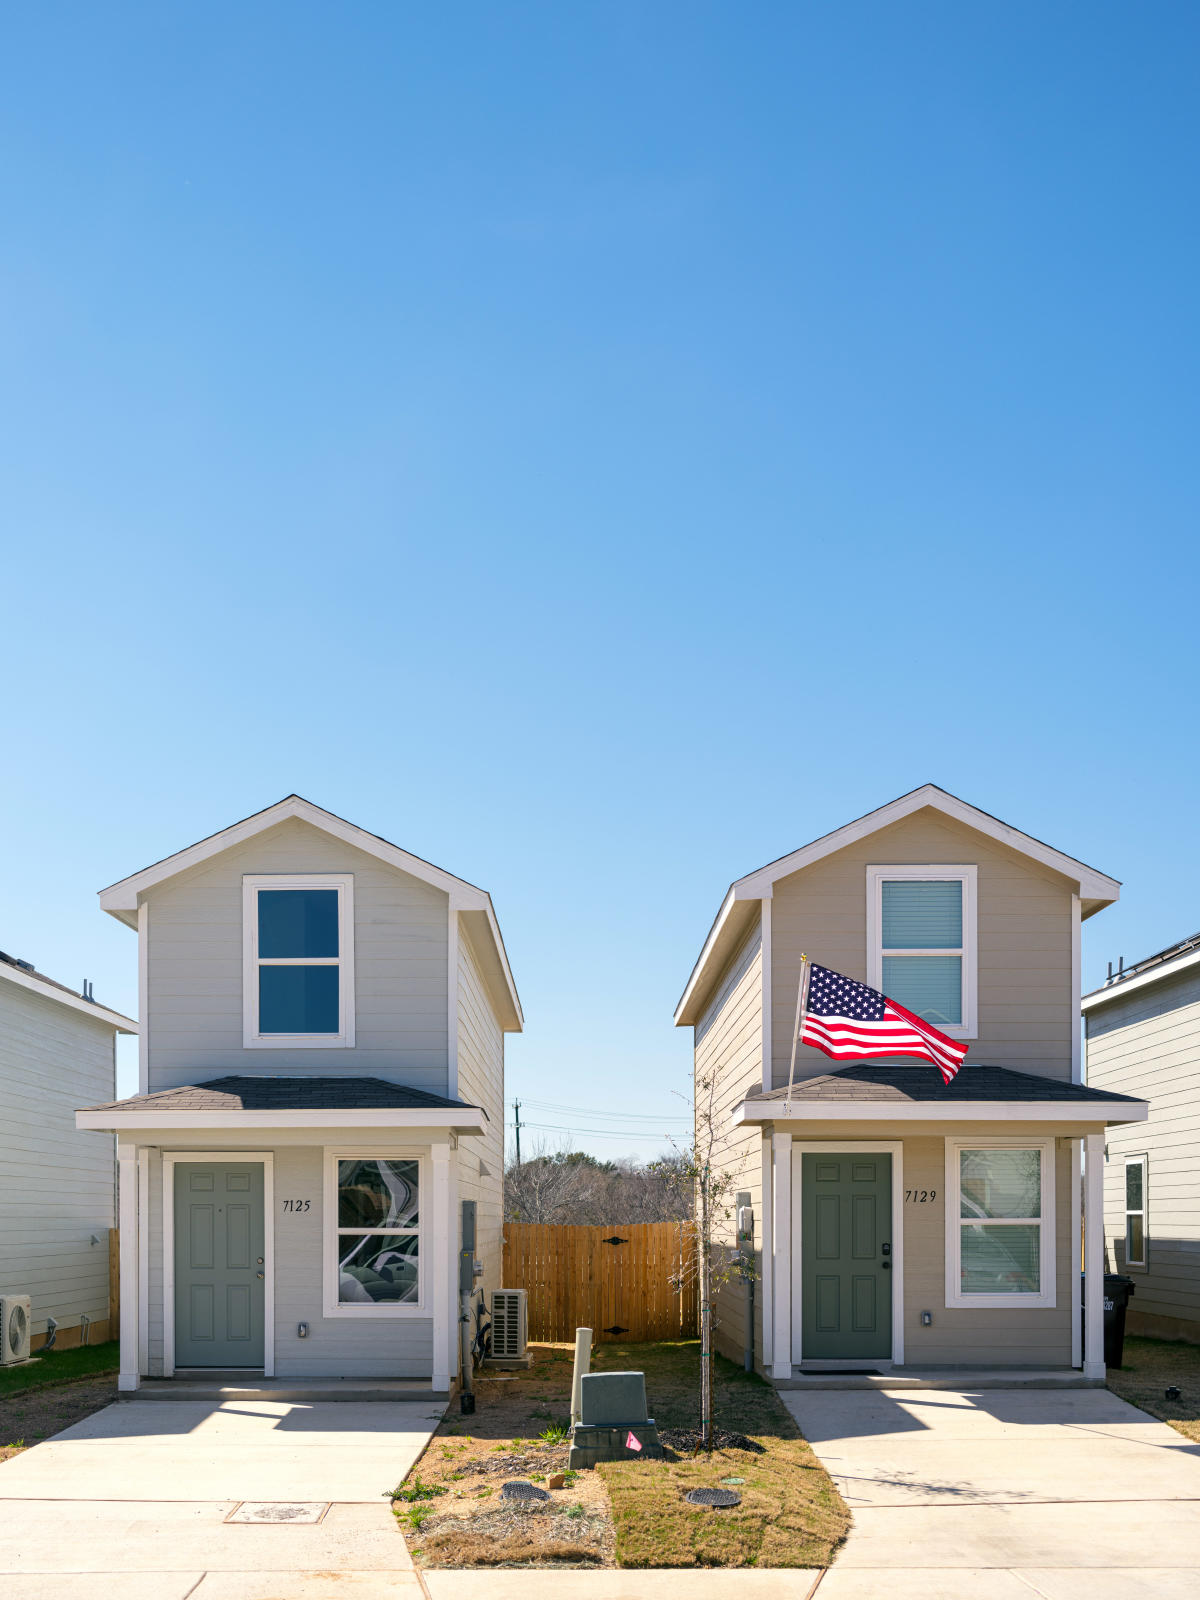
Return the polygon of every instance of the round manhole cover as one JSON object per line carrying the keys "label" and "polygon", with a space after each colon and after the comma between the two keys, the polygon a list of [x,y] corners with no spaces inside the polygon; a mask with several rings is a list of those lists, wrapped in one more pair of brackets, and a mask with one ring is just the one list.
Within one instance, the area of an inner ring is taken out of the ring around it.
{"label": "round manhole cover", "polygon": [[503,1483],[501,1497],[505,1500],[530,1504],[549,1501],[549,1492],[523,1480],[514,1480]]}
{"label": "round manhole cover", "polygon": [[741,1495],[729,1489],[701,1487],[687,1492],[684,1497],[688,1504],[718,1508],[727,1508],[741,1504]]}

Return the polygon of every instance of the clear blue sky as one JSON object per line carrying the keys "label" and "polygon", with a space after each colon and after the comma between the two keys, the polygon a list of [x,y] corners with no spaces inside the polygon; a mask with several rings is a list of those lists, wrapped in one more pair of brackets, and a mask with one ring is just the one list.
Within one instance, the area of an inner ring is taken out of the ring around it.
{"label": "clear blue sky", "polygon": [[[52,4],[9,9],[0,72],[0,448],[4,813],[0,946],[128,1011],[136,1005],[134,936],[96,909],[96,889],[294,790],[493,891],[529,1027],[509,1048],[509,1092],[568,1106],[679,1118],[690,1043],[671,1009],[729,880],[929,779],[1125,881],[1123,902],[1085,927],[1085,981],[1200,927],[1196,699],[1200,12],[1188,5],[1024,4],[220,4]],[[528,1114],[610,1154],[660,1145],[582,1133],[583,1120]]]}

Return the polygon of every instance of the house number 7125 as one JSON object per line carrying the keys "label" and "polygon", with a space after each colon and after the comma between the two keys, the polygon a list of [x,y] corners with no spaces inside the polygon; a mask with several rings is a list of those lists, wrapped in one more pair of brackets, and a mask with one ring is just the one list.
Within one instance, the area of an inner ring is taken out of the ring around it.
{"label": "house number 7125", "polygon": [[912,1189],[905,1192],[905,1198],[907,1202],[916,1203],[927,1203],[936,1199],[936,1189]]}
{"label": "house number 7125", "polygon": [[285,1212],[306,1212],[310,1210],[311,1202],[309,1199],[284,1199],[282,1202],[282,1207]]}

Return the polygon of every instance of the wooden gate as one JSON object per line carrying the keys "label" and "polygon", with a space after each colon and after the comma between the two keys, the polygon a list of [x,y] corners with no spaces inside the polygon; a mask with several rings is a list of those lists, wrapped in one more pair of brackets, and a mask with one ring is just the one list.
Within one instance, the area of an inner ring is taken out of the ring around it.
{"label": "wooden gate", "polygon": [[572,1342],[577,1326],[591,1327],[595,1342],[666,1340],[696,1337],[698,1322],[696,1285],[692,1271],[681,1293],[669,1280],[679,1274],[682,1251],[690,1269],[694,1247],[691,1226],[668,1222],[612,1226],[504,1224],[503,1287],[527,1290],[529,1339],[544,1342]]}

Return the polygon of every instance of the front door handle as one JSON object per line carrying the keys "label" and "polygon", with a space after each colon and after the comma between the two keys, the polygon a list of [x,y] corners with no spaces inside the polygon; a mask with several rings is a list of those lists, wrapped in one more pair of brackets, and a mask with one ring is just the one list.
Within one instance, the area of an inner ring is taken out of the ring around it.
{"label": "front door handle", "polygon": [[891,1262],[885,1259],[881,1264],[882,1269],[886,1270],[890,1270]]}
{"label": "front door handle", "polygon": [[264,1271],[259,1271],[256,1275],[257,1279],[264,1279]]}

